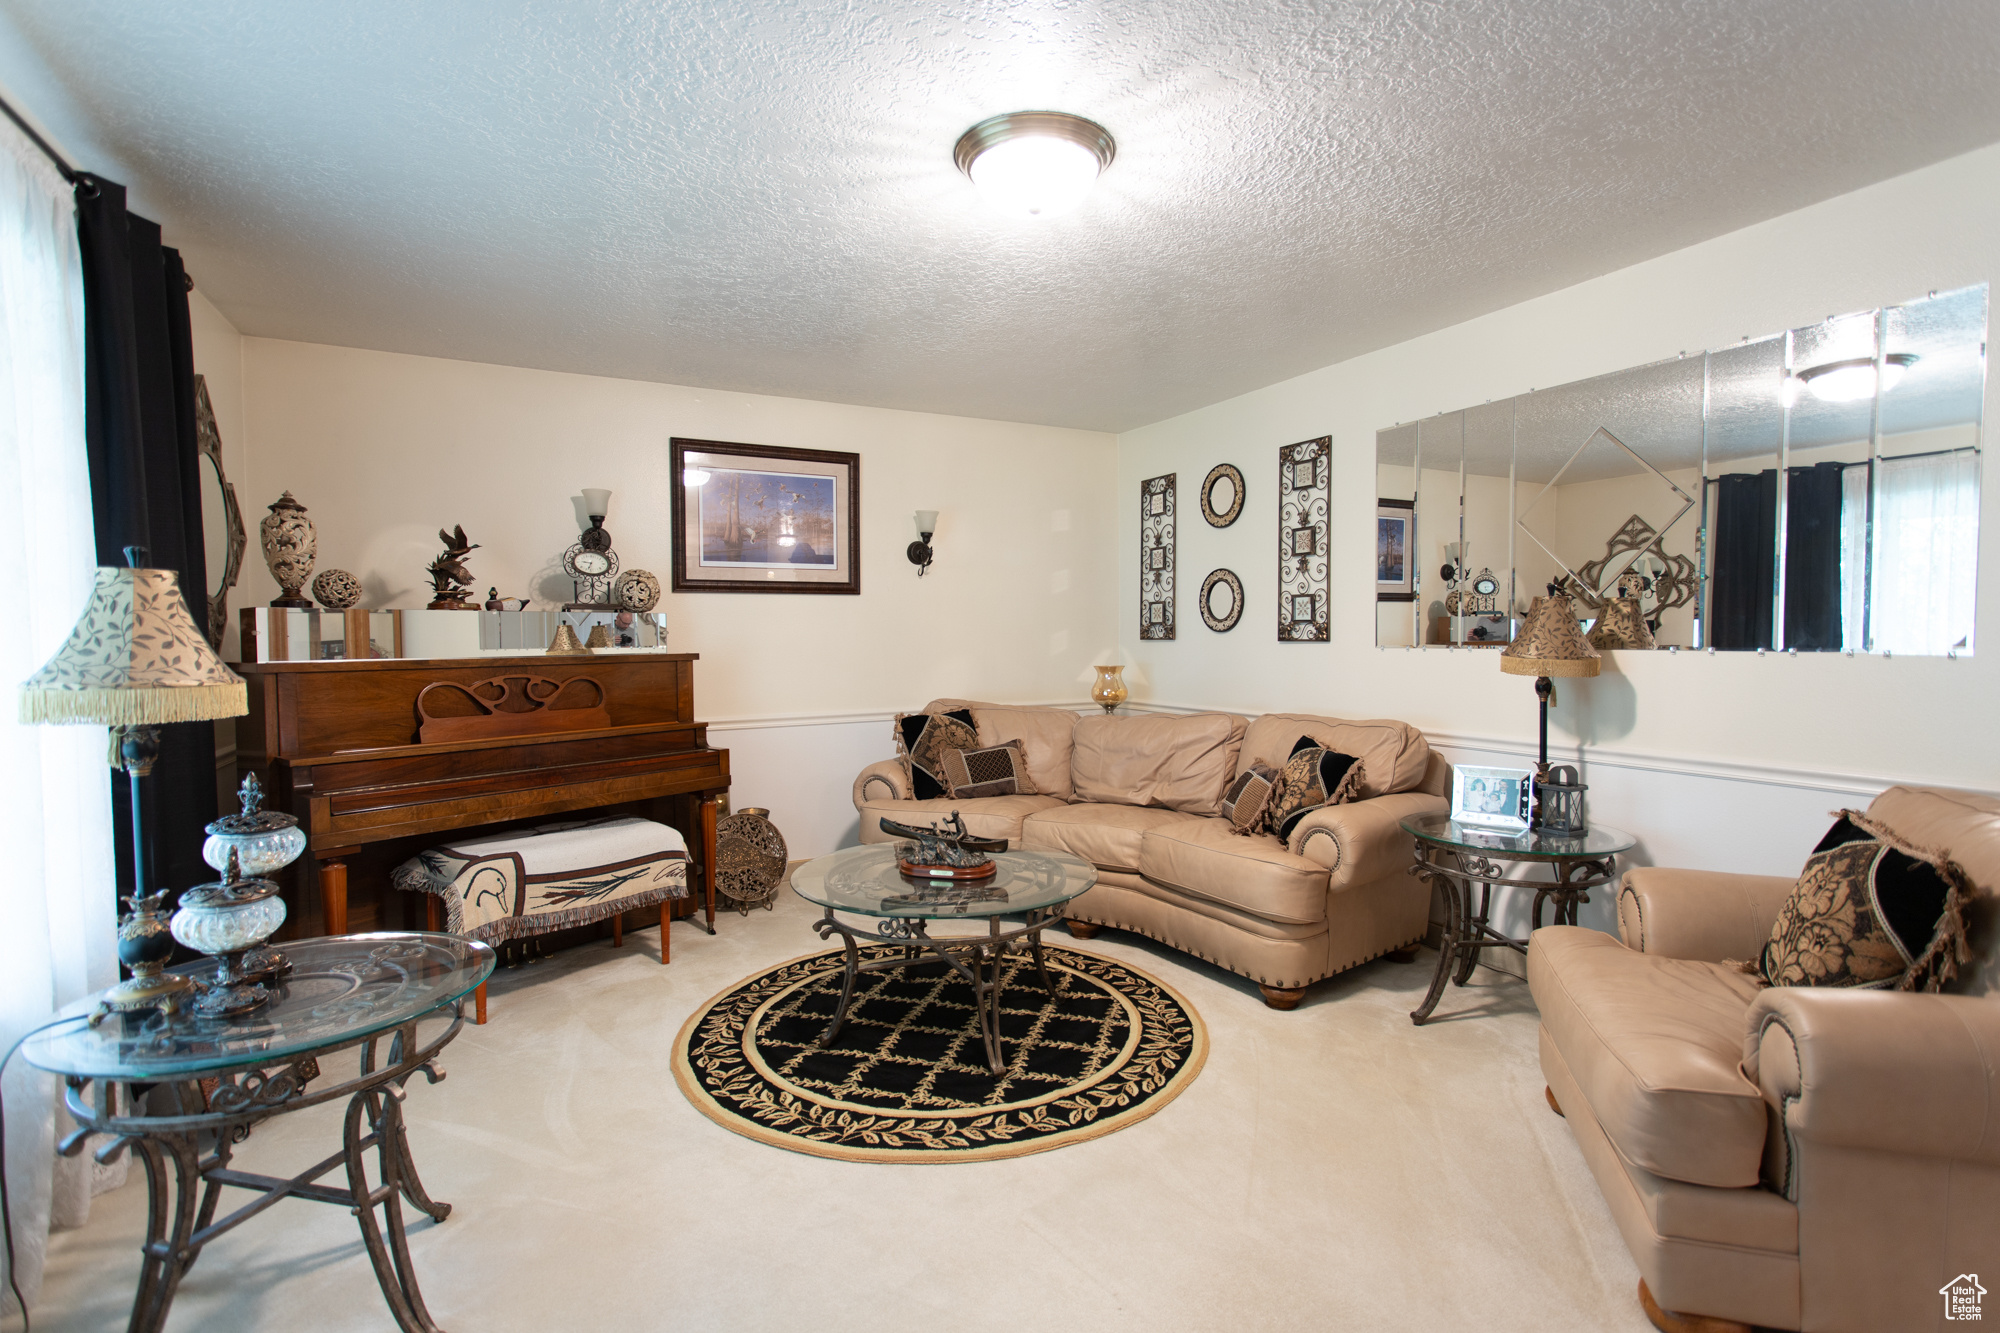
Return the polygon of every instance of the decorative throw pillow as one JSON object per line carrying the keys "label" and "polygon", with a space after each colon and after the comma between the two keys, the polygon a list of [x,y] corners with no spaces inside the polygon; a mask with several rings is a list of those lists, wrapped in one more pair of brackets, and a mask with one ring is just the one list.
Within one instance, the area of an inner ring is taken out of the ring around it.
{"label": "decorative throw pillow", "polygon": [[1883,826],[1854,811],[1841,810],[1833,827],[1816,847],[1774,925],[1757,970],[1773,986],[1808,986],[1937,991],[1969,957],[1963,912],[1973,893],[1965,873],[1943,854],[1911,846]]}
{"label": "decorative throw pillow", "polygon": [[953,800],[996,796],[1038,794],[1028,771],[1023,744],[1019,739],[980,749],[957,749],[946,751],[942,757],[943,772]]}
{"label": "decorative throw pillow", "polygon": [[1277,771],[1262,763],[1253,763],[1249,769],[1235,778],[1227,790],[1220,806],[1221,814],[1232,823],[1234,834],[1248,836],[1261,830],[1264,825],[1268,807],[1280,778]]}
{"label": "decorative throw pillow", "polygon": [[914,798],[922,800],[949,797],[950,789],[943,770],[943,756],[947,751],[977,748],[977,728],[970,711],[961,709],[939,714],[917,713],[896,715],[893,728],[898,759],[903,766]]}
{"label": "decorative throw pillow", "polygon": [[1356,800],[1364,777],[1361,760],[1320,746],[1304,735],[1296,743],[1280,775],[1276,789],[1267,808],[1267,826],[1281,839],[1287,839],[1299,821],[1312,810]]}

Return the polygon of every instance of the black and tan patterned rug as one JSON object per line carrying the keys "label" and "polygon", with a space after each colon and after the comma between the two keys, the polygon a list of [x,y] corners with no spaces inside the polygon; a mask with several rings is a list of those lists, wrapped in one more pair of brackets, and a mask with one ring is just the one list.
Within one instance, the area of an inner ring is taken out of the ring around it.
{"label": "black and tan patterned rug", "polygon": [[[1198,1013],[1170,987],[1137,968],[1092,954],[1046,945],[1044,952],[1058,992],[1050,1000],[1030,962],[1017,962],[1002,994],[1002,1074],[988,1069],[970,985],[940,962],[861,975],[845,1026],[824,1049],[815,1043],[837,1008],[842,971],[840,950],[798,958],[753,977],[710,1000],[691,1016],[675,1042],[674,1073],[684,1093],[704,1113],[733,1132],[794,1151],[853,1161],[938,1162],[989,1160],[1050,1150],[1126,1128],[1155,1113],[1194,1080],[1206,1056],[1207,1035]],[[894,950],[877,945],[863,950],[864,958],[887,957]]]}

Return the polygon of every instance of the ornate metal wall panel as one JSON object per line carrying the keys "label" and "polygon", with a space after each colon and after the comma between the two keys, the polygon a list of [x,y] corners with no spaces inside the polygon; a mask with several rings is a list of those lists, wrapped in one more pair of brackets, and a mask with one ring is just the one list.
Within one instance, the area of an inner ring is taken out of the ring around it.
{"label": "ornate metal wall panel", "polygon": [[1330,639],[1329,571],[1330,435],[1280,448],[1279,568],[1278,637],[1281,642],[1324,642]]}
{"label": "ornate metal wall panel", "polygon": [[1140,517],[1140,639],[1145,640],[1171,640],[1175,638],[1175,532],[1176,473],[1141,481]]}

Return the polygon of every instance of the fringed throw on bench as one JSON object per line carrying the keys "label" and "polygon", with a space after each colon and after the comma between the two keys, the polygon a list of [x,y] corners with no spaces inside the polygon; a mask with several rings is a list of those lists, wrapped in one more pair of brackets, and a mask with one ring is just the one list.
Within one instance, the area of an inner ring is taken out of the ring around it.
{"label": "fringed throw on bench", "polygon": [[687,896],[687,850],[682,834],[667,826],[640,818],[616,818],[598,821],[550,824],[428,850],[397,867],[392,880],[397,889],[436,894],[444,901],[449,932],[491,944],[596,922],[624,912]]}

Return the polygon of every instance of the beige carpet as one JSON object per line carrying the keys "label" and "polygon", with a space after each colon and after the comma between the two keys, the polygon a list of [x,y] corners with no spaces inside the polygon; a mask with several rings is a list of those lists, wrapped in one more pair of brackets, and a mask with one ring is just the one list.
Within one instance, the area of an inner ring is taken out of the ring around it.
{"label": "beige carpet", "polygon": [[[456,1205],[446,1223],[413,1228],[412,1247],[432,1314],[451,1333],[621,1329],[1038,1330],[1644,1330],[1633,1266],[1563,1122],[1547,1109],[1535,1060],[1535,1014],[1524,983],[1482,970],[1421,1030],[1407,1020],[1436,960],[1370,964],[1315,988],[1295,1013],[1268,1011],[1249,983],[1136,937],[1107,932],[1077,947],[1128,959],[1168,981],[1202,1012],[1212,1041],[1206,1069],[1181,1098],[1138,1127],[1058,1152],[963,1166],[907,1167],[830,1161],[767,1147],[711,1124],[675,1088],[668,1057],[675,1033],[697,1003],[759,968],[814,948],[812,909],[785,890],[774,912],[722,916],[716,938],[677,925],[672,967],[658,966],[656,929],[631,933],[622,952],[590,944],[496,978],[489,1026],[470,1027],[445,1054],[446,1082],[413,1085],[407,1107],[417,1164],[433,1196]],[[168,1328],[213,1333],[393,1329],[350,1217],[339,1208],[291,1200],[209,1246],[181,1288]],[[99,1199],[89,1227],[55,1237],[34,1328],[51,1333],[125,1327],[146,1190],[137,1171],[130,1186]],[[339,1110],[325,1106],[263,1125],[238,1156],[242,1168],[286,1175],[337,1145]]]}

